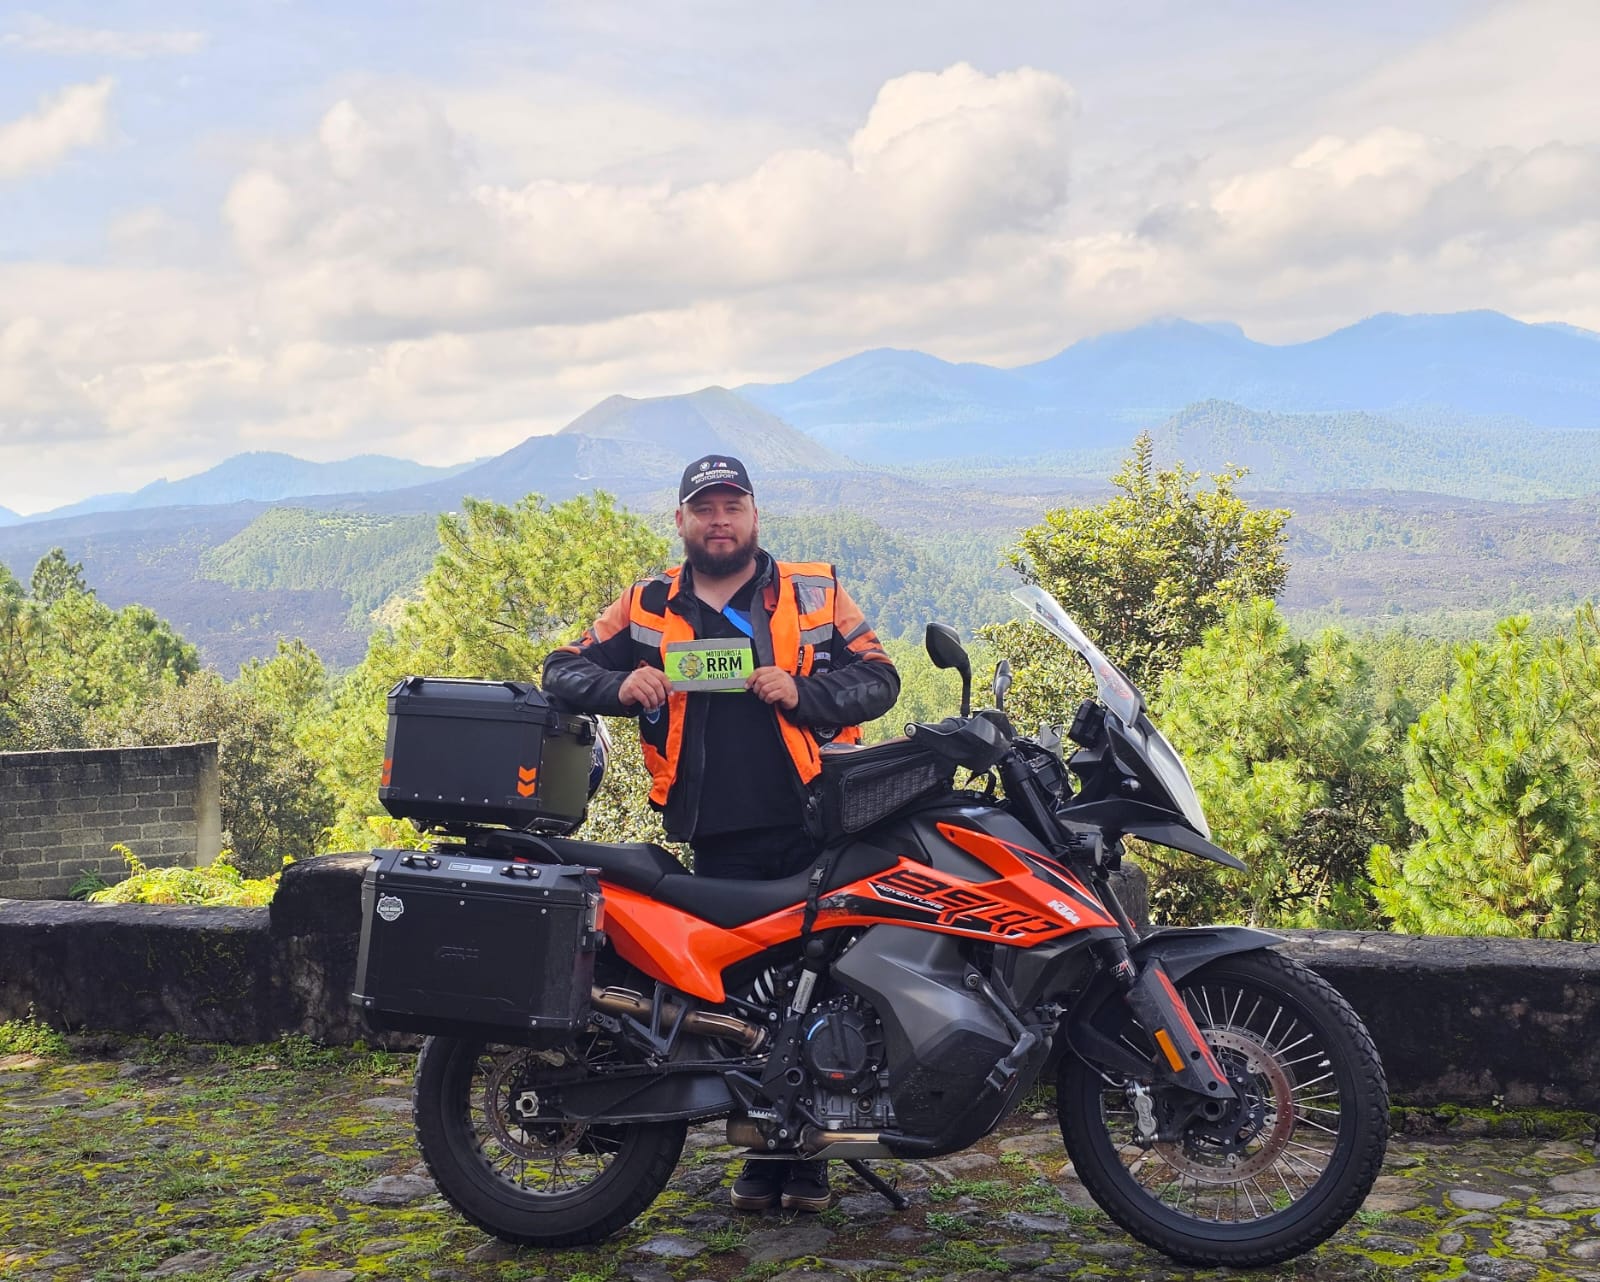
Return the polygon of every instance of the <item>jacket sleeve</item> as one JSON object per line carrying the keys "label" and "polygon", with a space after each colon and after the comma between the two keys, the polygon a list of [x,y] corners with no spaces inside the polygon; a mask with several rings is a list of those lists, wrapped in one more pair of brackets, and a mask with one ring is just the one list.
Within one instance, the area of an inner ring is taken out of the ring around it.
{"label": "jacket sleeve", "polygon": [[811,726],[850,726],[872,720],[890,711],[899,695],[900,675],[858,606],[841,586],[836,589],[834,630],[829,671],[795,679],[799,703],[788,716],[795,724]]}
{"label": "jacket sleeve", "polygon": [[636,661],[629,623],[634,586],[619,596],[575,643],[555,649],[544,660],[542,688],[564,708],[574,712],[619,716],[637,715],[638,706],[621,704],[617,694]]}

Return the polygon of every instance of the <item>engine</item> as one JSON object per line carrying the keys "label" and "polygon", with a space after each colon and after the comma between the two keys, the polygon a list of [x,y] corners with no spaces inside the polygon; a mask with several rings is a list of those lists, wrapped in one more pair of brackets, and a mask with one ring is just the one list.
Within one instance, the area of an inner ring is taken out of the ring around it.
{"label": "engine", "polygon": [[808,1013],[800,1054],[811,1083],[810,1110],[827,1130],[883,1130],[893,1126],[893,1112],[889,1102],[883,1026],[877,1012],[857,995],[843,994],[820,1002]]}

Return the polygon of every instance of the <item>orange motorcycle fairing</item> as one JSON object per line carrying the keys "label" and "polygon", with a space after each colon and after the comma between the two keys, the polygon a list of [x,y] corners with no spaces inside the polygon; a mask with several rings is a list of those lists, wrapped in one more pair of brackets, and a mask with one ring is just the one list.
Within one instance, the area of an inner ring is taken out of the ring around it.
{"label": "orange motorcycle fairing", "polygon": [[[939,823],[938,830],[943,837],[999,872],[1012,887],[1019,902],[1066,918],[1077,929],[1096,927],[1116,927],[1117,923],[1098,898],[1075,874],[1049,857],[1006,841],[985,832],[948,823]],[[1041,880],[1023,859],[1022,854],[1045,865],[1050,881]],[[1063,902],[1060,891],[1066,891],[1071,902]]]}
{"label": "orange motorcycle fairing", "polygon": [[[940,834],[1002,875],[976,883],[902,857],[894,866],[828,892],[820,901],[816,929],[897,925],[1028,948],[1082,929],[1116,925],[1093,894],[1065,869],[1048,863],[1046,881],[1018,855],[1021,849],[983,833],[941,823]],[[737,927],[724,928],[629,889],[603,882],[609,936],[619,956],[652,978],[687,995],[718,1005],[727,1000],[723,975],[727,968],[799,936],[806,906],[800,902]]]}

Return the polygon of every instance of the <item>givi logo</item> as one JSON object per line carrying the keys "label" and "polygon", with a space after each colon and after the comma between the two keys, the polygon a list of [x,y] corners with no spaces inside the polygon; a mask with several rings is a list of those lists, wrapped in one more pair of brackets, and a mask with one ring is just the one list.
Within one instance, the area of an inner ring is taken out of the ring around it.
{"label": "givi logo", "polygon": [[517,790],[518,796],[529,797],[535,793],[537,786],[537,767],[519,767]]}

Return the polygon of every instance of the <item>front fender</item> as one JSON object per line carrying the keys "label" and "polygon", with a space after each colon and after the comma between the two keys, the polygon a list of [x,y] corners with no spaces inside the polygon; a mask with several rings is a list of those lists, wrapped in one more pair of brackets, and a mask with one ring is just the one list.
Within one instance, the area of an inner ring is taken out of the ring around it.
{"label": "front fender", "polygon": [[[1187,928],[1159,928],[1151,931],[1130,949],[1130,955],[1141,967],[1158,957],[1169,978],[1175,982],[1208,963],[1222,957],[1258,950],[1283,942],[1284,937],[1259,929],[1231,926]],[[1061,1041],[1093,1061],[1105,1062],[1115,1059],[1110,1041],[1095,1027],[1095,1021],[1110,1002],[1121,1002],[1124,989],[1110,974],[1104,972],[1096,976],[1063,1019]],[[1126,1071],[1132,1071],[1134,1064],[1118,1063]]]}

